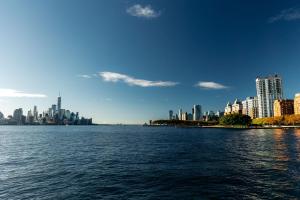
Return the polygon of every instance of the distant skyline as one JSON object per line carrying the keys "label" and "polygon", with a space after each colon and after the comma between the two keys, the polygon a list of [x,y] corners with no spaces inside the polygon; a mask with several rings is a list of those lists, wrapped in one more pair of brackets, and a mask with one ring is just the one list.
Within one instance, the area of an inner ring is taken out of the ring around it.
{"label": "distant skyline", "polygon": [[283,93],[285,98],[293,98],[295,93],[300,93],[300,54],[300,2],[292,0],[282,1],[233,1],[227,2],[219,0],[199,1],[195,0],[187,1],[174,0],[170,1],[132,1],[124,0],[82,1],[50,0],[42,1],[30,0],[26,1],[0,1],[0,71],[0,111],[7,115],[12,114],[14,109],[23,108],[25,112],[37,104],[39,113],[48,108],[61,92],[63,108],[79,111],[80,115],[93,118],[94,123],[144,123],[151,119],[168,118],[168,110],[191,110],[194,104],[201,104],[203,112],[210,110],[223,110],[227,102],[256,95],[255,84],[256,77],[278,74],[283,78]]}

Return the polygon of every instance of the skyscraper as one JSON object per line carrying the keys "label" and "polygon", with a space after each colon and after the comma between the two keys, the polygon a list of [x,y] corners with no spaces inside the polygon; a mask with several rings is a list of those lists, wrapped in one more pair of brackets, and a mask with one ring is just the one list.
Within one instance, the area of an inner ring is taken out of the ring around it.
{"label": "skyscraper", "polygon": [[169,110],[169,120],[172,120],[173,118],[173,110]]}
{"label": "skyscraper", "polygon": [[23,109],[21,108],[17,109],[16,109],[13,114],[13,118],[16,122],[19,126],[20,125],[24,124],[25,119],[24,121],[23,116]]}
{"label": "skyscraper", "polygon": [[33,115],[35,122],[38,118],[38,115],[37,106],[34,106]]}
{"label": "skyscraper", "polygon": [[57,100],[57,108],[58,118],[61,119],[62,118],[61,105],[61,96],[59,96]]}
{"label": "skyscraper", "polygon": [[57,102],[57,111],[59,112],[61,108],[61,96],[59,96]]}
{"label": "skyscraper", "polygon": [[182,121],[182,109],[179,109],[178,116],[180,121],[181,119]]}
{"label": "skyscraper", "polygon": [[56,114],[57,110],[56,109],[56,105],[54,103],[52,106],[52,116],[54,116]]}
{"label": "skyscraper", "polygon": [[282,78],[277,75],[273,75],[275,76],[263,77],[258,77],[256,80],[256,86],[258,101],[259,114],[259,118],[267,117],[271,117],[274,115],[273,106],[275,100],[278,100],[283,99],[283,95]]}
{"label": "skyscraper", "polygon": [[197,121],[201,119],[202,112],[201,114],[202,110],[201,112],[201,106],[199,105],[194,105],[193,108],[193,120],[196,121]]}

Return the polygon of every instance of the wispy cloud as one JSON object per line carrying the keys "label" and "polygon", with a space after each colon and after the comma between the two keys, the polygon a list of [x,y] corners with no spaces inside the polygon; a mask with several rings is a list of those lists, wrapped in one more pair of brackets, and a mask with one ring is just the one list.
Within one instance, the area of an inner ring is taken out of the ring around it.
{"label": "wispy cloud", "polygon": [[127,8],[126,12],[132,16],[144,18],[150,19],[151,18],[155,18],[160,16],[160,11],[156,11],[149,5],[143,6],[139,4],[136,4],[132,6],[128,8]]}
{"label": "wispy cloud", "polygon": [[198,82],[196,85],[196,86],[201,88],[204,89],[214,89],[212,90],[226,89],[229,87],[224,85],[223,85],[219,83],[208,81],[210,82]]}
{"label": "wispy cloud", "polygon": [[12,89],[1,89],[0,87],[0,97],[15,97],[20,98],[24,97],[31,98],[45,98],[48,97],[44,94],[32,93],[27,93],[25,92]]}
{"label": "wispy cloud", "polygon": [[81,78],[88,79],[92,78],[92,76],[90,75],[85,74],[81,75],[76,75]]}
{"label": "wispy cloud", "polygon": [[290,8],[288,9],[282,10],[279,14],[270,18],[269,18],[268,22],[271,23],[282,20],[286,21],[299,20],[300,18],[300,9],[298,8]]}
{"label": "wispy cloud", "polygon": [[99,74],[103,79],[104,81],[111,82],[116,82],[121,81],[131,86],[150,87],[169,87],[174,86],[178,84],[177,82],[165,81],[152,81],[140,79],[137,79],[133,77],[123,74],[112,72],[100,72]]}

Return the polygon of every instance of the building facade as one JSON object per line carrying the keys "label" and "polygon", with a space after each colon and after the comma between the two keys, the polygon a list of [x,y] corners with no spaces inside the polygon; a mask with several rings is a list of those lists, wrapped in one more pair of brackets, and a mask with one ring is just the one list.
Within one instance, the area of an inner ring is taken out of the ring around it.
{"label": "building facade", "polygon": [[173,110],[169,110],[169,120],[172,120],[173,118]]}
{"label": "building facade", "polygon": [[232,113],[232,106],[230,102],[228,102],[225,108],[225,110],[224,115],[228,115]]}
{"label": "building facade", "polygon": [[274,109],[273,111],[274,106],[273,105],[275,100],[278,100],[283,99],[283,95],[282,78],[277,75],[273,75],[275,76],[263,77],[258,77],[256,80],[256,88],[258,100],[259,119],[260,118],[266,117],[270,117],[274,116]]}
{"label": "building facade", "polygon": [[236,99],[232,105],[232,112],[230,113],[235,114],[242,114],[243,107],[242,102],[237,99]]}
{"label": "building facade", "polygon": [[294,102],[294,114],[299,115],[300,113],[300,93],[299,93],[295,95]]}
{"label": "building facade", "polygon": [[181,120],[182,120],[182,109],[179,109],[178,115],[178,119]]}
{"label": "building facade", "polygon": [[202,115],[201,106],[199,105],[194,105],[192,110],[193,118],[194,121],[199,121],[201,119]]}
{"label": "building facade", "polygon": [[274,103],[274,117],[278,117],[286,115],[290,115],[294,114],[294,100],[286,99],[288,100],[275,100]]}
{"label": "building facade", "polygon": [[254,119],[258,117],[258,98],[256,97],[247,97],[246,100],[242,101],[242,105],[243,109],[242,110],[242,114],[250,116],[253,120]]}

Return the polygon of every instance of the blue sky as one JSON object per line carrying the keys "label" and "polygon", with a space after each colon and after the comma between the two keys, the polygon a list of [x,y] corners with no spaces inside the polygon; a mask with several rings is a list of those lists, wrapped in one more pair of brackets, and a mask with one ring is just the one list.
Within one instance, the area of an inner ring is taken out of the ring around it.
{"label": "blue sky", "polygon": [[162,0],[152,1],[106,0],[96,1],[66,1],[62,0],[42,1],[35,0],[21,1],[11,1],[0,1],[0,110],[6,115],[11,114],[15,108],[22,107],[26,111],[37,104],[39,111],[45,110],[56,101],[59,90],[62,95],[62,107],[78,112],[87,117],[93,117],[96,123],[143,123],[150,119],[167,118],[169,108],[177,111],[180,107],[189,112],[194,104],[201,104],[204,110],[223,110],[227,101],[255,95],[255,77],[278,73],[283,77],[285,98],[293,98],[294,94],[300,91],[300,1],[224,1],[218,0],[196,1]]}

